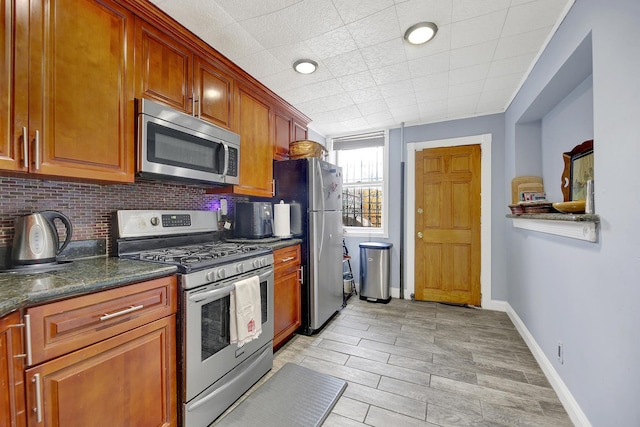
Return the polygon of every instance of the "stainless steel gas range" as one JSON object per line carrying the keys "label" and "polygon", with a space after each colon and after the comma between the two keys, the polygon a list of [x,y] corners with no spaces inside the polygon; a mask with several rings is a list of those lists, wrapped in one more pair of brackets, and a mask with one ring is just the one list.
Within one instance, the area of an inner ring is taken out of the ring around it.
{"label": "stainless steel gas range", "polygon": [[[270,248],[218,241],[216,213],[207,211],[173,211],[126,210],[117,212],[117,227],[116,252],[119,257],[177,265],[182,294],[179,300],[178,351],[180,355],[178,368],[182,402],[181,408],[183,425],[187,427],[208,426],[248,389],[272,368],[273,358],[272,344],[273,334],[273,256]],[[262,333],[258,338],[239,347],[231,342],[229,326],[230,294],[236,281],[258,275],[260,283]]]}

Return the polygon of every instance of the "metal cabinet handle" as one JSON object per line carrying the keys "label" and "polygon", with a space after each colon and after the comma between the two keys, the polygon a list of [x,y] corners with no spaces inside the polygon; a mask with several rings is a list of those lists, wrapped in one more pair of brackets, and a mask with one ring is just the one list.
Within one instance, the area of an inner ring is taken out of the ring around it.
{"label": "metal cabinet handle", "polygon": [[287,262],[292,260],[296,258],[292,256],[293,257],[288,257],[281,260],[281,262]]}
{"label": "metal cabinet handle", "polygon": [[42,394],[41,385],[40,374],[34,374],[32,381],[35,385],[36,401],[36,407],[32,409],[34,413],[35,412],[37,420],[37,424],[42,422]]}
{"label": "metal cabinet handle", "polygon": [[35,170],[39,170],[40,168],[41,159],[40,150],[40,145],[39,130],[35,130]]}
{"label": "metal cabinet handle", "polygon": [[300,272],[300,276],[298,280],[299,280],[300,284],[304,284],[303,279],[303,266],[300,266],[299,270]]}
{"label": "metal cabinet handle", "polygon": [[142,309],[145,306],[141,305],[136,305],[138,306],[131,306],[128,308],[114,313],[108,314],[106,314],[100,317],[100,321],[108,320],[109,319],[126,314]]}
{"label": "metal cabinet handle", "polygon": [[28,169],[29,165],[29,144],[28,139],[27,128],[23,126],[22,130],[23,134],[23,167]]}

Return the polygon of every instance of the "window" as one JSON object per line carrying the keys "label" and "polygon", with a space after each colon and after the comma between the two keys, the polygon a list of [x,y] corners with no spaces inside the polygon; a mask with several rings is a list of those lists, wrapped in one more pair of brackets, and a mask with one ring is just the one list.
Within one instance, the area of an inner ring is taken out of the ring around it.
{"label": "window", "polygon": [[381,131],[372,133],[334,138],[332,147],[336,163],[342,168],[343,182],[342,205],[343,211],[342,216],[345,229],[347,234],[356,235],[369,235],[373,233],[381,233],[386,234],[386,202],[387,140],[386,132]]}

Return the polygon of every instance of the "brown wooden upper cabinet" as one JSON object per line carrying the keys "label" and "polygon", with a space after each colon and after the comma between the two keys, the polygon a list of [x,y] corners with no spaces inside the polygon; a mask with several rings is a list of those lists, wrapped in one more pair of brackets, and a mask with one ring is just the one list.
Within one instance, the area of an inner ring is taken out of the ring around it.
{"label": "brown wooden upper cabinet", "polygon": [[1,110],[3,142],[0,151],[0,169],[55,176],[106,181],[132,182],[134,173],[133,120],[133,74],[127,71],[127,66],[133,62],[133,14],[118,4],[109,0],[38,0],[29,2],[4,0],[2,4],[2,59],[3,77]]}
{"label": "brown wooden upper cabinet", "polygon": [[136,97],[156,100],[177,110],[195,116],[219,126],[229,129],[233,127],[232,99],[234,87],[234,79],[223,71],[213,58],[206,58],[195,53],[188,46],[141,19],[136,19]]}
{"label": "brown wooden upper cabinet", "polygon": [[306,125],[300,122],[289,113],[282,111],[276,110],[275,115],[275,127],[274,160],[284,160],[289,158],[289,143],[295,141],[307,139],[307,129]]}

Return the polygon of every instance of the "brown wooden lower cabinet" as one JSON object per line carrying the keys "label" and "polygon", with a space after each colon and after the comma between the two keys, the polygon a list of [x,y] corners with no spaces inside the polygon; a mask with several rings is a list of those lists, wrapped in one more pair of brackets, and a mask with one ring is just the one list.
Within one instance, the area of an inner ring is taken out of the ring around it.
{"label": "brown wooden lower cabinet", "polygon": [[0,426],[24,427],[26,424],[24,393],[23,358],[19,356],[24,354],[24,346],[22,342],[23,333],[19,313],[15,312],[0,319]]}
{"label": "brown wooden lower cabinet", "polygon": [[290,339],[301,324],[301,298],[300,245],[295,245],[285,248],[274,250],[274,340],[273,345],[275,350],[283,344]]}
{"label": "brown wooden lower cabinet", "polygon": [[175,426],[177,422],[177,402],[175,346],[175,315],[172,315],[37,366],[26,371],[28,417],[30,426],[150,426]]}

